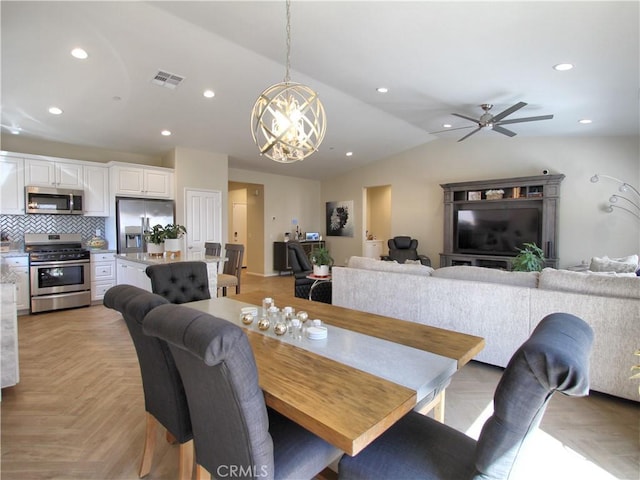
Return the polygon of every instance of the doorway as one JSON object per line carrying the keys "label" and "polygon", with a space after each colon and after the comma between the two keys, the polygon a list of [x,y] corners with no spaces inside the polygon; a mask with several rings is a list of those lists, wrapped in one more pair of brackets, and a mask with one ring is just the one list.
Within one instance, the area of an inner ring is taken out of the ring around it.
{"label": "doorway", "polygon": [[363,190],[363,230],[362,234],[363,242],[363,255],[368,257],[367,252],[371,246],[366,243],[375,240],[382,245],[377,245],[376,252],[381,249],[380,254],[386,249],[387,241],[391,236],[391,185],[365,187]]}
{"label": "doorway", "polygon": [[[234,202],[232,205],[232,213],[230,227],[233,243],[247,245],[247,203]],[[248,254],[246,247],[245,249],[242,268],[246,268],[247,264]]]}
{"label": "doorway", "polygon": [[265,257],[264,226],[264,185],[229,181],[228,186],[228,236],[227,243],[239,243],[245,246],[243,265],[248,273],[261,274],[265,273],[264,261]]}

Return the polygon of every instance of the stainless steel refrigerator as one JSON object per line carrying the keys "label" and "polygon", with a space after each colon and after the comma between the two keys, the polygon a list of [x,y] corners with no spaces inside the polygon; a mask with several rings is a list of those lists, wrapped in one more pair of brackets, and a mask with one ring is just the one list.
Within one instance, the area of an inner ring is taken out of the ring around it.
{"label": "stainless steel refrigerator", "polygon": [[139,253],[146,252],[146,244],[143,233],[158,224],[164,226],[174,223],[175,213],[175,205],[173,200],[126,198],[117,196],[116,204],[117,253]]}

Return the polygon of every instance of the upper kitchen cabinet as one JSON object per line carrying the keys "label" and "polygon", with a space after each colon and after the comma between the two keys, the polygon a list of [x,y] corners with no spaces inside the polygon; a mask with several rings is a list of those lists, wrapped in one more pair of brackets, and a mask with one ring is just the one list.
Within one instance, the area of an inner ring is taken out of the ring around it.
{"label": "upper kitchen cabinet", "polygon": [[25,161],[25,184],[28,186],[40,186],[83,190],[83,165],[78,163],[71,163],[27,158]]}
{"label": "upper kitchen cabinet", "polygon": [[162,198],[173,199],[173,169],[157,167],[144,167],[129,165],[115,165],[111,167],[111,174],[112,190],[115,196],[126,196],[143,197]]}
{"label": "upper kitchen cabinet", "polygon": [[21,215],[25,214],[24,189],[24,159],[22,158],[0,155],[0,214]]}
{"label": "upper kitchen cabinet", "polygon": [[107,217],[110,215],[109,198],[109,168],[105,166],[95,165],[89,165],[85,164],[83,167],[84,173],[83,185],[84,195],[84,216]]}

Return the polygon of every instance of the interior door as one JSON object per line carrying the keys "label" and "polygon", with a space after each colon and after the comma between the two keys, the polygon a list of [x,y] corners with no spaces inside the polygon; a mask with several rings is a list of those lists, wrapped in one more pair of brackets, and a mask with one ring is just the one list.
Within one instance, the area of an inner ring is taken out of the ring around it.
{"label": "interior door", "polygon": [[207,190],[185,189],[186,213],[186,247],[190,253],[195,254],[198,252],[204,253],[204,242],[217,242],[222,243],[222,192],[218,191]]}

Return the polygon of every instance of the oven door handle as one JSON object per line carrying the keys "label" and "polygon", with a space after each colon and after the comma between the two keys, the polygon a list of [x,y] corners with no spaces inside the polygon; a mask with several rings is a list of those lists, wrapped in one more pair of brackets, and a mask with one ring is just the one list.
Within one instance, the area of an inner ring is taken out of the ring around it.
{"label": "oven door handle", "polygon": [[69,260],[67,261],[63,261],[41,262],[31,262],[29,266],[36,267],[57,267],[68,266],[66,267],[73,266],[82,266],[90,263],[90,260]]}

